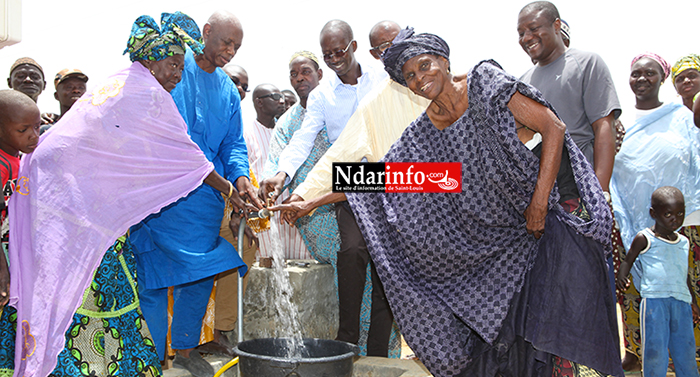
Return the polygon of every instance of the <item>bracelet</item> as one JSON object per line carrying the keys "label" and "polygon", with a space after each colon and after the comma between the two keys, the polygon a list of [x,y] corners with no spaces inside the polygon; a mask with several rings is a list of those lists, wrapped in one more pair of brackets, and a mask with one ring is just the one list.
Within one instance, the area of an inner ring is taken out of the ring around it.
{"label": "bracelet", "polygon": [[227,198],[228,199],[230,199],[233,193],[234,189],[234,188],[233,184],[229,181],[227,181],[229,185],[229,192]]}

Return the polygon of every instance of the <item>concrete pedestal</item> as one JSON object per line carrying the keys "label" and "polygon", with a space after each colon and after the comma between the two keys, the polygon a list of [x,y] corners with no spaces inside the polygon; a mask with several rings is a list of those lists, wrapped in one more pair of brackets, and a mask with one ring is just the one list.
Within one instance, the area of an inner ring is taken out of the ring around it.
{"label": "concrete pedestal", "polygon": [[[336,338],[338,327],[338,309],[337,290],[334,283],[333,266],[326,264],[319,264],[314,260],[289,260],[287,269],[293,292],[291,300],[298,308],[303,337],[331,339]],[[272,269],[261,267],[256,264],[251,268],[246,292],[244,297],[243,331],[245,340],[269,337],[277,327],[272,299]]]}

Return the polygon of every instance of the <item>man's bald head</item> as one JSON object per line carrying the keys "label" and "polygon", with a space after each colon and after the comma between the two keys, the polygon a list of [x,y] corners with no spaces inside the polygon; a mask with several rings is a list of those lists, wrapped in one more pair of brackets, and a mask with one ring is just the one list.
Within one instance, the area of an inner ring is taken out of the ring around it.
{"label": "man's bald head", "polygon": [[253,90],[253,102],[257,115],[257,119],[260,123],[269,128],[273,128],[275,123],[275,119],[284,113],[285,109],[285,98],[284,96],[277,87],[271,84],[260,84]]}
{"label": "man's bald head", "polygon": [[233,58],[242,44],[243,34],[242,26],[238,18],[228,11],[217,11],[211,15],[209,19],[203,28],[202,36],[205,44],[203,57],[197,60],[198,65],[204,70],[210,73],[217,67],[223,67]]}
{"label": "man's bald head", "polygon": [[243,75],[248,76],[247,72],[244,68],[239,65],[233,63],[229,63],[223,67],[223,69],[229,76],[234,75],[238,76],[239,75]]}
{"label": "man's bald head", "polygon": [[294,92],[288,89],[285,89],[280,92],[284,95],[285,99],[285,111],[286,111],[298,101]]}
{"label": "man's bald head", "polygon": [[270,94],[276,92],[280,92],[278,88],[271,84],[259,84],[253,91],[253,97],[256,98]]}
{"label": "man's bald head", "polygon": [[230,77],[234,84],[238,89],[241,100],[245,98],[246,94],[248,91],[248,86],[249,80],[247,72],[244,68],[238,65],[231,63],[229,63],[223,67],[224,72]]}
{"label": "man's bald head", "polygon": [[379,60],[384,50],[391,46],[391,43],[396,36],[400,32],[401,28],[397,23],[393,21],[386,20],[378,23],[372,27],[369,34],[369,38],[371,47],[370,51],[371,55]]}
{"label": "man's bald head", "polygon": [[242,29],[242,25],[238,19],[235,15],[228,11],[222,10],[218,10],[211,15],[207,21],[207,25],[208,24],[213,27],[217,27],[229,25],[234,25],[241,29]]}
{"label": "man's bald head", "polygon": [[393,21],[386,20],[378,23],[372,27],[369,34],[369,38],[371,46],[374,47],[378,46],[383,43],[387,42],[391,42],[400,31],[401,27],[397,23]]}
{"label": "man's bald head", "polygon": [[325,35],[332,34],[337,35],[341,35],[348,43],[354,39],[353,31],[350,26],[347,22],[340,20],[336,19],[328,22],[324,25],[320,34],[320,40],[322,41]]}

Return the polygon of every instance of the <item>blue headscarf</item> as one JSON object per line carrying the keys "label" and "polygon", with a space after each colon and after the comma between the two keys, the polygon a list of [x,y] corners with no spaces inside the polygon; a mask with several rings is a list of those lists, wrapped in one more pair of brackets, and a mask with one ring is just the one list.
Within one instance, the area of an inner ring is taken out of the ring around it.
{"label": "blue headscarf", "polygon": [[201,54],[203,50],[202,38],[200,30],[194,20],[185,14],[178,11],[174,13],[162,13],[160,27],[151,16],[145,15],[141,16],[134,22],[124,55],[129,52],[131,62],[142,60],[158,61],[173,55],[184,54],[185,50],[185,45],[189,45],[195,54]]}
{"label": "blue headscarf", "polygon": [[412,27],[407,27],[398,34],[393,41],[392,45],[384,53],[382,57],[386,70],[392,79],[402,85],[407,86],[402,73],[402,67],[408,60],[416,56],[424,54],[429,54],[443,57],[449,61],[449,47],[443,39],[433,34],[426,33],[415,35]]}

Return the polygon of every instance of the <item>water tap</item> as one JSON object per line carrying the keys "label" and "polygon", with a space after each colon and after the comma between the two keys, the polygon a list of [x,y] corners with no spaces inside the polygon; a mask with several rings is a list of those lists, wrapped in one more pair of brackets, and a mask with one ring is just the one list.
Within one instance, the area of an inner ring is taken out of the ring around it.
{"label": "water tap", "polygon": [[249,212],[248,217],[250,219],[265,219],[269,218],[273,216],[273,212],[266,208],[264,208],[258,211],[253,211]]}

